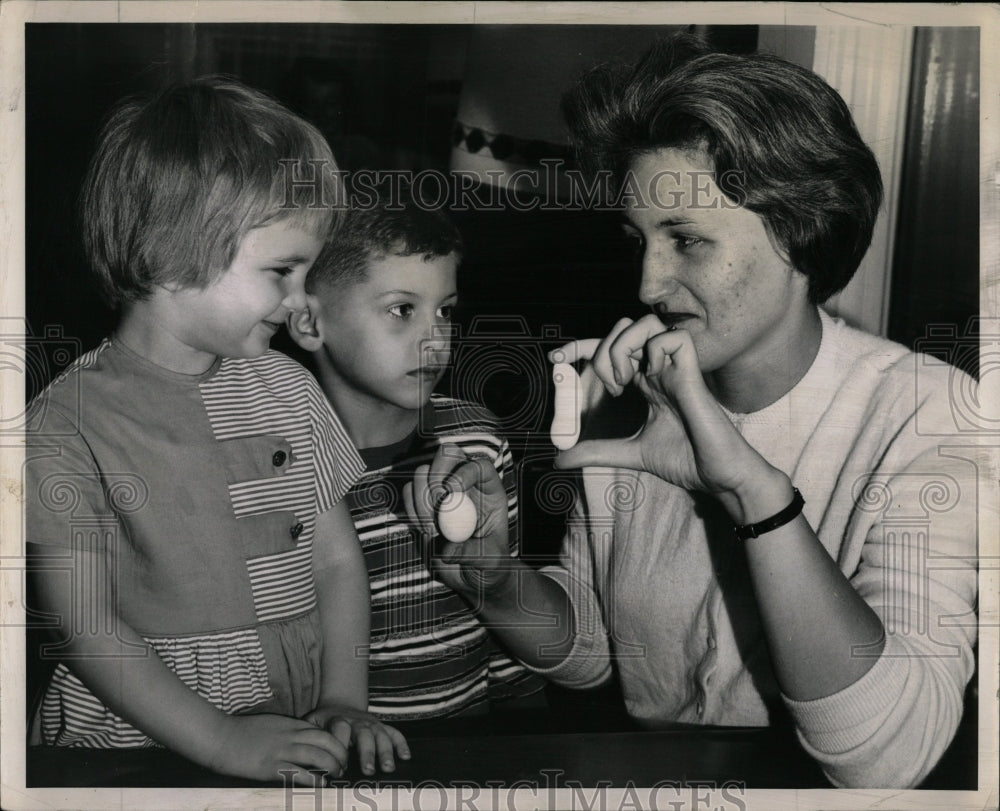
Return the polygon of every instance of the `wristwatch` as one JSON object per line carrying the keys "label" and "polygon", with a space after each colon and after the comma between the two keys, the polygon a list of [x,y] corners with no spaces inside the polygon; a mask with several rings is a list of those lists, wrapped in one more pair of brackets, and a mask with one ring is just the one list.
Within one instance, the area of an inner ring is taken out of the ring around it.
{"label": "wristwatch", "polygon": [[735,526],[735,536],[738,541],[745,541],[751,538],[755,538],[761,535],[774,530],[790,522],[801,513],[805,502],[801,494],[797,488],[793,488],[793,499],[789,505],[771,517],[755,523]]}

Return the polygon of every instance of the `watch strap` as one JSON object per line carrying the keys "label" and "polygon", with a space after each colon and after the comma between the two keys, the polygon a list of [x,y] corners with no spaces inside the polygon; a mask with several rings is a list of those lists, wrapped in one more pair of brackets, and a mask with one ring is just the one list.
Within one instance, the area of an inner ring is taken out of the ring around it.
{"label": "watch strap", "polygon": [[735,526],[735,536],[738,541],[745,541],[751,538],[755,538],[761,535],[774,530],[790,522],[801,513],[805,502],[801,494],[797,488],[793,488],[793,499],[789,505],[774,515],[768,518],[756,523]]}

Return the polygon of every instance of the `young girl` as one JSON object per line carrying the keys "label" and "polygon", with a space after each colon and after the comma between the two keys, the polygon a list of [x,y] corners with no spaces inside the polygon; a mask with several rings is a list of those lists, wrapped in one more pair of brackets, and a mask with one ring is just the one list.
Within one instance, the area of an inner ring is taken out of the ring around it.
{"label": "young girl", "polygon": [[400,733],[367,715],[368,584],[359,544],[341,498],[364,468],[358,454],[308,372],[268,346],[288,314],[304,306],[304,279],[331,225],[335,162],[318,131],[271,99],[229,80],[203,79],[120,105],[105,125],[82,198],[86,248],[98,279],[121,315],[116,333],[82,357],[34,402],[27,465],[27,541],[38,570],[39,607],[57,616],[62,639],[51,649],[61,660],[42,699],[35,735],[49,745],[110,748],[162,745],[219,772],[275,782],[291,769],[297,782],[312,784],[305,768],[341,774],[353,741],[366,774],[408,755]]}

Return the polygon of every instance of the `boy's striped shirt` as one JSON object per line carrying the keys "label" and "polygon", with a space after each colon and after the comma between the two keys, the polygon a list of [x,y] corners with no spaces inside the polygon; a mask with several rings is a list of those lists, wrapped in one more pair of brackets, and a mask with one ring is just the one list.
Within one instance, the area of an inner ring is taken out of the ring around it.
{"label": "boy's striped shirt", "polygon": [[441,444],[456,445],[469,455],[489,458],[506,486],[511,557],[518,554],[518,505],[512,456],[497,419],[488,410],[472,403],[435,395],[427,406],[417,433],[393,447],[361,450],[369,469],[348,495],[348,502],[368,564],[372,599],[369,699],[369,710],[386,720],[407,720],[485,712],[493,700],[527,695],[540,689],[542,681],[511,659],[478,621],[464,600],[430,575],[402,500],[402,491],[418,465],[430,463]]}

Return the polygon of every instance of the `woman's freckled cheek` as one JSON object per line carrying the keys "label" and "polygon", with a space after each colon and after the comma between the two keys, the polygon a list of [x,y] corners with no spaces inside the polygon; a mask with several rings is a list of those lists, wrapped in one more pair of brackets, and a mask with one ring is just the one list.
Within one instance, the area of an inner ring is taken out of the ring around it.
{"label": "woman's freckled cheek", "polygon": [[[732,316],[739,317],[753,300],[754,288],[753,282],[754,270],[752,263],[743,267],[743,272],[730,275],[728,281],[728,294],[724,296],[724,310]],[[732,262],[728,265],[732,269]]]}

